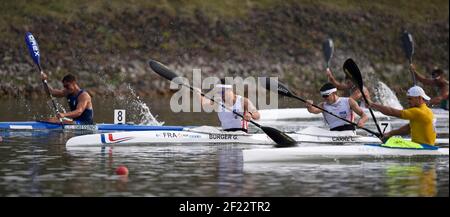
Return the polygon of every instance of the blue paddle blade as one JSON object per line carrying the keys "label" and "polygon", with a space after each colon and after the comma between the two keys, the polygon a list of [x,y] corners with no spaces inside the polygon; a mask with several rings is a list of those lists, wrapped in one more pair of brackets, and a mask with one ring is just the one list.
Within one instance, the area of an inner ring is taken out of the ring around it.
{"label": "blue paddle blade", "polygon": [[37,41],[33,35],[29,32],[27,32],[25,37],[25,41],[27,45],[30,55],[35,63],[40,67],[40,54],[39,47]]}

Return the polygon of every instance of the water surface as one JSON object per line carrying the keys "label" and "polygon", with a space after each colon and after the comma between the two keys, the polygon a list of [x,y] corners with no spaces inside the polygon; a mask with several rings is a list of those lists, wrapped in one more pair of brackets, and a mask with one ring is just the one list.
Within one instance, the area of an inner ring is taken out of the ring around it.
{"label": "water surface", "polygon": [[[116,147],[111,149],[70,151],[65,148],[65,142],[77,133],[71,132],[10,132],[0,131],[3,140],[0,144],[0,196],[444,196],[448,197],[449,169],[449,157],[414,158],[398,159],[352,160],[342,161],[334,160],[300,163],[244,164],[242,160],[242,149],[265,147],[261,145],[167,145],[139,146],[131,148]],[[191,114],[174,114],[168,108],[168,103],[164,100],[154,100],[147,102],[155,116],[169,125],[218,125],[216,116],[212,114],[195,113]],[[28,106],[19,106],[18,101],[2,101],[0,105],[0,121],[23,121],[48,114],[48,108],[40,103],[23,101]],[[96,105],[96,117],[99,122],[111,122],[114,105],[113,101],[106,100]],[[321,126],[320,120],[287,124],[280,124],[275,127],[284,130],[292,130],[312,125]],[[131,173],[127,178],[114,175],[115,169],[121,165],[126,165]]]}

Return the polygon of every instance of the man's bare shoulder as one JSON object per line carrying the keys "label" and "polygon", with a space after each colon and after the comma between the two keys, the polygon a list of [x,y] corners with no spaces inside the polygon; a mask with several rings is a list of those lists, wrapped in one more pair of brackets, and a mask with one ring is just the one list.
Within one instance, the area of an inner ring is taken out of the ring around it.
{"label": "man's bare shoulder", "polygon": [[89,99],[90,101],[91,97],[90,94],[86,91],[84,91],[81,95],[80,93],[80,98]]}
{"label": "man's bare shoulder", "polygon": [[445,79],[441,80],[433,80],[435,81],[435,85],[439,87],[439,88],[443,88],[448,89],[449,83],[449,81]]}

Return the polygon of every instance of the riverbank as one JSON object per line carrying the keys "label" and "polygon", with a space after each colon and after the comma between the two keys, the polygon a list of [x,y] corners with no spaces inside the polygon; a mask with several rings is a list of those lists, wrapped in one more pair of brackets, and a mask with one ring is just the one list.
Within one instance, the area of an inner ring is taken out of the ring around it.
{"label": "riverbank", "polygon": [[38,38],[44,70],[50,75],[50,85],[58,86],[63,75],[70,72],[78,76],[81,84],[95,96],[107,94],[118,94],[128,91],[128,86],[134,87],[138,96],[169,96],[168,82],[159,78],[146,64],[150,58],[159,60],[182,74],[189,75],[193,68],[201,68],[204,76],[275,76],[305,95],[314,94],[321,84],[326,81],[321,45],[326,38],[331,37],[335,43],[335,55],[330,65],[339,78],[343,78],[342,65],[346,58],[351,57],[357,61],[369,85],[378,79],[384,82],[397,93],[411,85],[406,60],[401,50],[400,34],[404,28],[412,33],[417,44],[414,60],[420,70],[427,71],[436,66],[443,68],[448,73],[448,1],[379,1],[375,3],[358,1],[236,1],[193,1],[189,4],[166,0],[149,3],[145,1],[104,1],[98,0],[73,3],[69,1],[30,3],[23,1],[10,1],[2,2],[0,29],[0,77],[0,97],[41,97],[42,88],[37,70],[29,58],[23,38],[26,31],[31,31]]}

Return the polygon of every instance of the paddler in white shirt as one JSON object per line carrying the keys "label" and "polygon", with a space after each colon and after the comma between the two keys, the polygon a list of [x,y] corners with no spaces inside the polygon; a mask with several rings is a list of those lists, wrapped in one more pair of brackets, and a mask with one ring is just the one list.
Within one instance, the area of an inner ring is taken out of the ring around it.
{"label": "paddler in white shirt", "polygon": [[[340,117],[348,120],[352,122],[354,121],[354,113],[358,114],[360,118],[357,124],[360,127],[364,127],[365,122],[368,120],[368,117],[354,99],[347,97],[339,97],[337,93],[337,89],[332,83],[327,83],[321,87],[320,92],[325,101],[319,104],[318,106]],[[338,131],[355,130],[355,126],[350,124],[327,113],[323,112],[319,109],[312,106],[313,102],[312,100],[307,100],[308,103],[306,105],[309,112],[316,114],[322,113],[326,122],[330,128],[330,131]]]}
{"label": "paddler in white shirt", "polygon": [[[224,79],[222,79],[220,84],[215,84],[215,89],[219,94],[221,99],[220,102],[228,109],[224,109],[223,107],[200,95],[199,92],[195,91],[196,95],[200,97],[201,103],[203,107],[212,107],[216,109],[221,126],[224,131],[241,131],[248,132],[248,120],[256,120],[260,119],[260,114],[256,108],[253,104],[249,99],[239,95],[235,94],[233,90],[233,86],[225,84]],[[229,110],[234,111],[244,116],[244,119],[243,119]]]}

